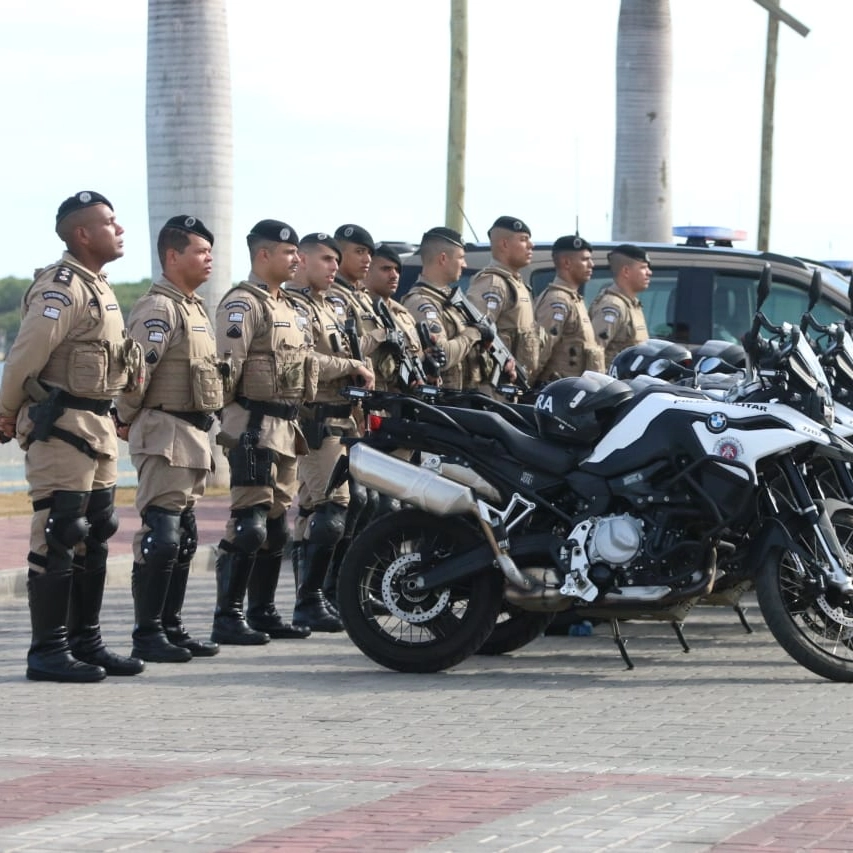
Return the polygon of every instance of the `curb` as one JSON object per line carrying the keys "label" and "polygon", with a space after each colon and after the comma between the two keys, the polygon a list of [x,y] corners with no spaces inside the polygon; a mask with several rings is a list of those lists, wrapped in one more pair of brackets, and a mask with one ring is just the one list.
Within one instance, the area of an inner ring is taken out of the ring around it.
{"label": "curb", "polygon": [[[0,600],[7,598],[27,598],[27,592],[26,583],[28,571],[27,567],[22,568],[0,571]],[[108,559],[107,568],[106,587],[121,587],[130,588],[133,558],[132,554],[114,556]],[[191,566],[191,574],[215,573],[215,562],[217,549],[216,545],[199,546]]]}

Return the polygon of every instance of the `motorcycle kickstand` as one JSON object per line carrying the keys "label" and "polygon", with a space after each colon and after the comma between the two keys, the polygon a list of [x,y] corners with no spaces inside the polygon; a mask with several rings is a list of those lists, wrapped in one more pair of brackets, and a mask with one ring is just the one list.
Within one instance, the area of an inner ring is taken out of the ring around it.
{"label": "motorcycle kickstand", "polygon": [[614,619],[610,623],[614,641],[618,648],[621,656],[628,670],[634,669],[634,665],[627,651],[625,638],[623,637],[619,628],[618,620]]}
{"label": "motorcycle kickstand", "polygon": [[690,649],[683,632],[683,622],[674,621],[670,623],[682,647],[684,653],[689,653]]}
{"label": "motorcycle kickstand", "polygon": [[742,625],[746,633],[751,634],[753,630],[746,616],[746,610],[739,603],[733,606],[733,611],[737,614]]}

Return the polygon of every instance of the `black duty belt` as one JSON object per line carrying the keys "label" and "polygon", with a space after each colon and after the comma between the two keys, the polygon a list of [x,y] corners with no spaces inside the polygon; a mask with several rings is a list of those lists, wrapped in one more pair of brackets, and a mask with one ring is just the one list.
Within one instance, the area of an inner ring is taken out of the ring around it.
{"label": "black duty belt", "polygon": [[237,396],[236,401],[240,406],[254,415],[268,416],[286,420],[294,420],[298,415],[300,407],[297,403],[277,403],[266,401],[255,401],[241,396]]}
{"label": "black duty belt", "polygon": [[313,411],[316,419],[337,418],[344,418],[352,416],[352,404],[347,404],[307,403],[307,407]]}
{"label": "black duty belt", "polygon": [[207,432],[211,429],[214,423],[214,417],[211,413],[197,412],[184,412],[161,410],[165,413],[182,420],[188,423],[197,429]]}
{"label": "black duty belt", "polygon": [[108,414],[112,405],[112,399],[96,399],[77,396],[60,389],[57,399],[58,405],[67,408],[78,410],[89,411],[101,416]]}

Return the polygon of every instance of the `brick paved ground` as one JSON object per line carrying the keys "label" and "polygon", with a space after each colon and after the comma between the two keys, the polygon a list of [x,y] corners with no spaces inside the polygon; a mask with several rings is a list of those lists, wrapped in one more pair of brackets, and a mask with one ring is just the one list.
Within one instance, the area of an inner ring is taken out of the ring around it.
{"label": "brick paved ground", "polygon": [[[360,654],[342,634],[253,648],[227,648],[216,658],[175,665],[152,665],[139,677],[78,686],[26,682],[23,676],[29,618],[23,598],[5,598],[0,610],[0,851],[15,851],[358,851],[639,851],[853,850],[853,740],[848,706],[850,686],[821,681],[788,659],[770,638],[754,608],[750,612],[757,633],[746,636],[728,610],[704,607],[686,624],[691,653],[683,654],[667,625],[631,623],[624,628],[638,668],[626,672],[606,629],[584,638],[546,637],[509,657],[471,659],[447,673],[417,677],[384,671]],[[118,585],[107,591],[104,634],[115,646],[128,649],[132,614],[129,590]],[[191,577],[187,624],[200,634],[208,628],[215,589],[209,572]]]}

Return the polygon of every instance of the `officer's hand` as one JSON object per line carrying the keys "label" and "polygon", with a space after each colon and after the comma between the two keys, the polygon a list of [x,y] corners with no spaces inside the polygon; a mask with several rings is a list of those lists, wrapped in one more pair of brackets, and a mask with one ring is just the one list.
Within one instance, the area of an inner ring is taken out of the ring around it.
{"label": "officer's hand", "polygon": [[355,375],[363,379],[364,381],[364,387],[369,390],[373,390],[375,386],[375,378],[373,373],[366,365],[361,365],[356,371]]}
{"label": "officer's hand", "polygon": [[129,428],[130,428],[128,424],[123,424],[116,427],[116,431],[118,438],[124,441],[128,441],[129,433]]}
{"label": "officer's hand", "polygon": [[0,443],[6,443],[14,438],[16,434],[16,416],[0,416]]}
{"label": "officer's hand", "polygon": [[507,378],[510,383],[515,383],[517,378],[517,373],[515,368],[516,364],[515,359],[508,359],[505,365],[504,372]]}
{"label": "officer's hand", "polygon": [[485,318],[475,325],[480,334],[482,343],[485,347],[493,341],[496,335],[496,328],[494,323],[491,319]]}

